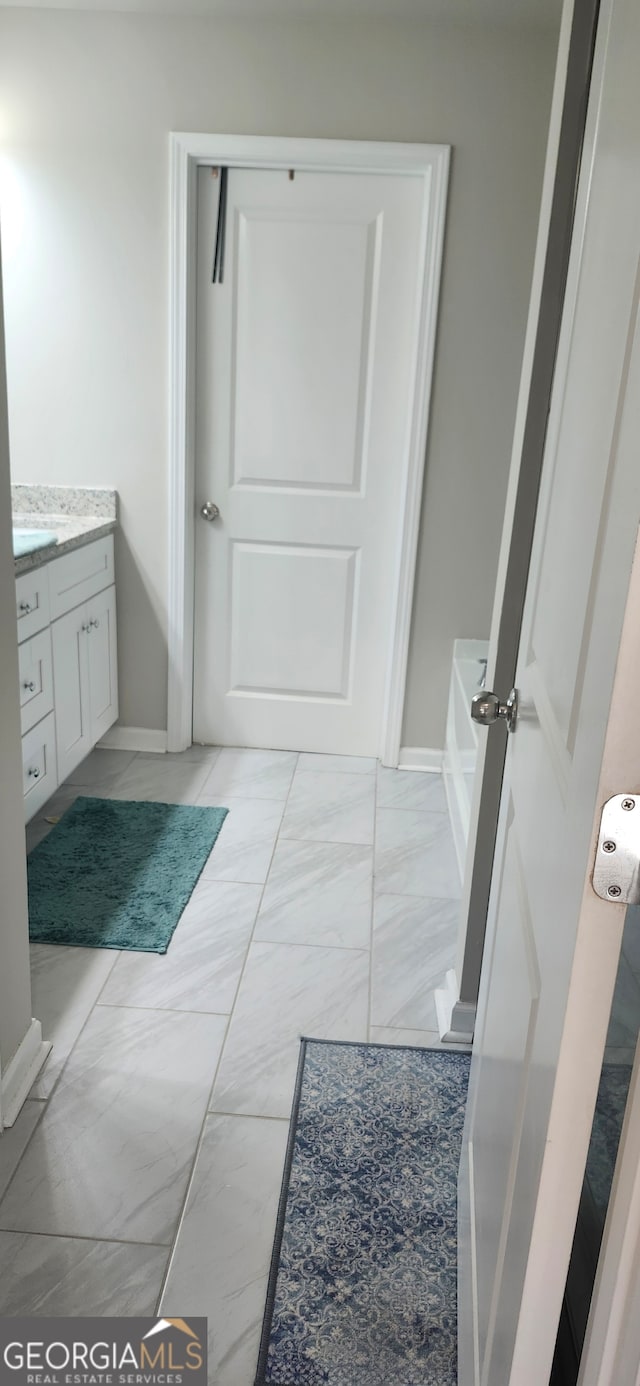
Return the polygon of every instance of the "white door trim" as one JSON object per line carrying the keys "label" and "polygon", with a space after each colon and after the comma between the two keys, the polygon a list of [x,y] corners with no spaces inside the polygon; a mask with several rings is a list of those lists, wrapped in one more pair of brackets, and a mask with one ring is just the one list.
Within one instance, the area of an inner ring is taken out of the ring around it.
{"label": "white door trim", "polygon": [[238,167],[402,174],[421,176],[424,186],[423,251],[417,307],[419,316],[413,376],[413,401],[405,448],[401,524],[397,539],[392,625],[389,633],[383,724],[379,754],[384,764],[396,766],[399,758],[432,379],[450,151],[448,146],[178,133],[172,133],[170,139],[169,462],[168,609],[168,750],[183,751],[192,741],[194,607],[195,359],[196,180],[199,165],[229,164]]}
{"label": "white door trim", "polygon": [[17,1051],[0,1077],[0,1133],[6,1128],[13,1126],[40,1071],[52,1048],[52,1043],[43,1040],[41,1023],[33,1017]]}

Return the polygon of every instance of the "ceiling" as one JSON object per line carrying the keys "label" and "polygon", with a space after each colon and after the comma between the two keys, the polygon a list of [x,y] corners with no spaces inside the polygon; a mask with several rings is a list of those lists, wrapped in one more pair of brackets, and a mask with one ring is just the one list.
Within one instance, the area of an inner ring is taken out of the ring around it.
{"label": "ceiling", "polygon": [[0,8],[62,9],[84,11],[110,11],[191,15],[263,17],[317,15],[353,17],[374,17],[465,20],[483,23],[507,23],[517,25],[550,25],[559,23],[562,0],[38,0],[0,0]]}

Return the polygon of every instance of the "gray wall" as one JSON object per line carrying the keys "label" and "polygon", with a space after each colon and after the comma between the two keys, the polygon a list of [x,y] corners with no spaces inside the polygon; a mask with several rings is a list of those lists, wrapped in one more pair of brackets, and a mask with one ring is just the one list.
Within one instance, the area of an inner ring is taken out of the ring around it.
{"label": "gray wall", "polygon": [[455,636],[485,636],[489,625],[526,314],[555,50],[555,32],[410,21],[316,19],[255,21],[4,10],[0,17],[0,84],[3,94],[4,150],[3,203],[9,234],[6,293],[12,459],[15,480],[117,485],[123,508],[118,563],[122,723],[162,729],[166,724],[167,207],[168,203],[167,133],[170,129],[440,142],[454,145],[441,315],[403,742],[415,746],[442,747],[451,646]]}
{"label": "gray wall", "polygon": [[4,1073],[31,1025],[31,1011],[25,845],[24,833],[15,594],[11,525],[10,487],[4,342],[2,314],[2,282],[0,273],[0,783],[3,789],[0,798],[0,1075]]}

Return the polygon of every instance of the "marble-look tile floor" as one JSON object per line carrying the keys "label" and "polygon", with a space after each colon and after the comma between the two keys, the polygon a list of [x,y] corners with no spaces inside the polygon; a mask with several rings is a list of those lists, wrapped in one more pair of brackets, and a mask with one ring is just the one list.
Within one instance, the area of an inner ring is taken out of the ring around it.
{"label": "marble-look tile floor", "polygon": [[209,1319],[211,1386],[252,1386],[301,1036],[432,1046],[439,1043],[433,994],[455,959],[460,887],[440,776],[382,769],[370,758],[192,747],[181,757],[95,750],[27,828],[28,848],[41,839],[78,794],[225,805],[230,814],[165,956],[32,945],[33,1009],[54,1049],[15,1126],[0,1138],[0,1314],[204,1315]]}

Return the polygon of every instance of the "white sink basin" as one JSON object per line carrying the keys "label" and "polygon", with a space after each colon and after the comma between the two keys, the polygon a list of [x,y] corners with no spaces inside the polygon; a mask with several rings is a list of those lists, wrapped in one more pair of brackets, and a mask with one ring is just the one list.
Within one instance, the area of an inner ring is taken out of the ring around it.
{"label": "white sink basin", "polygon": [[19,527],[13,527],[13,553],[15,558],[23,556],[41,548],[58,544],[58,536],[55,531],[48,529],[43,529]]}

